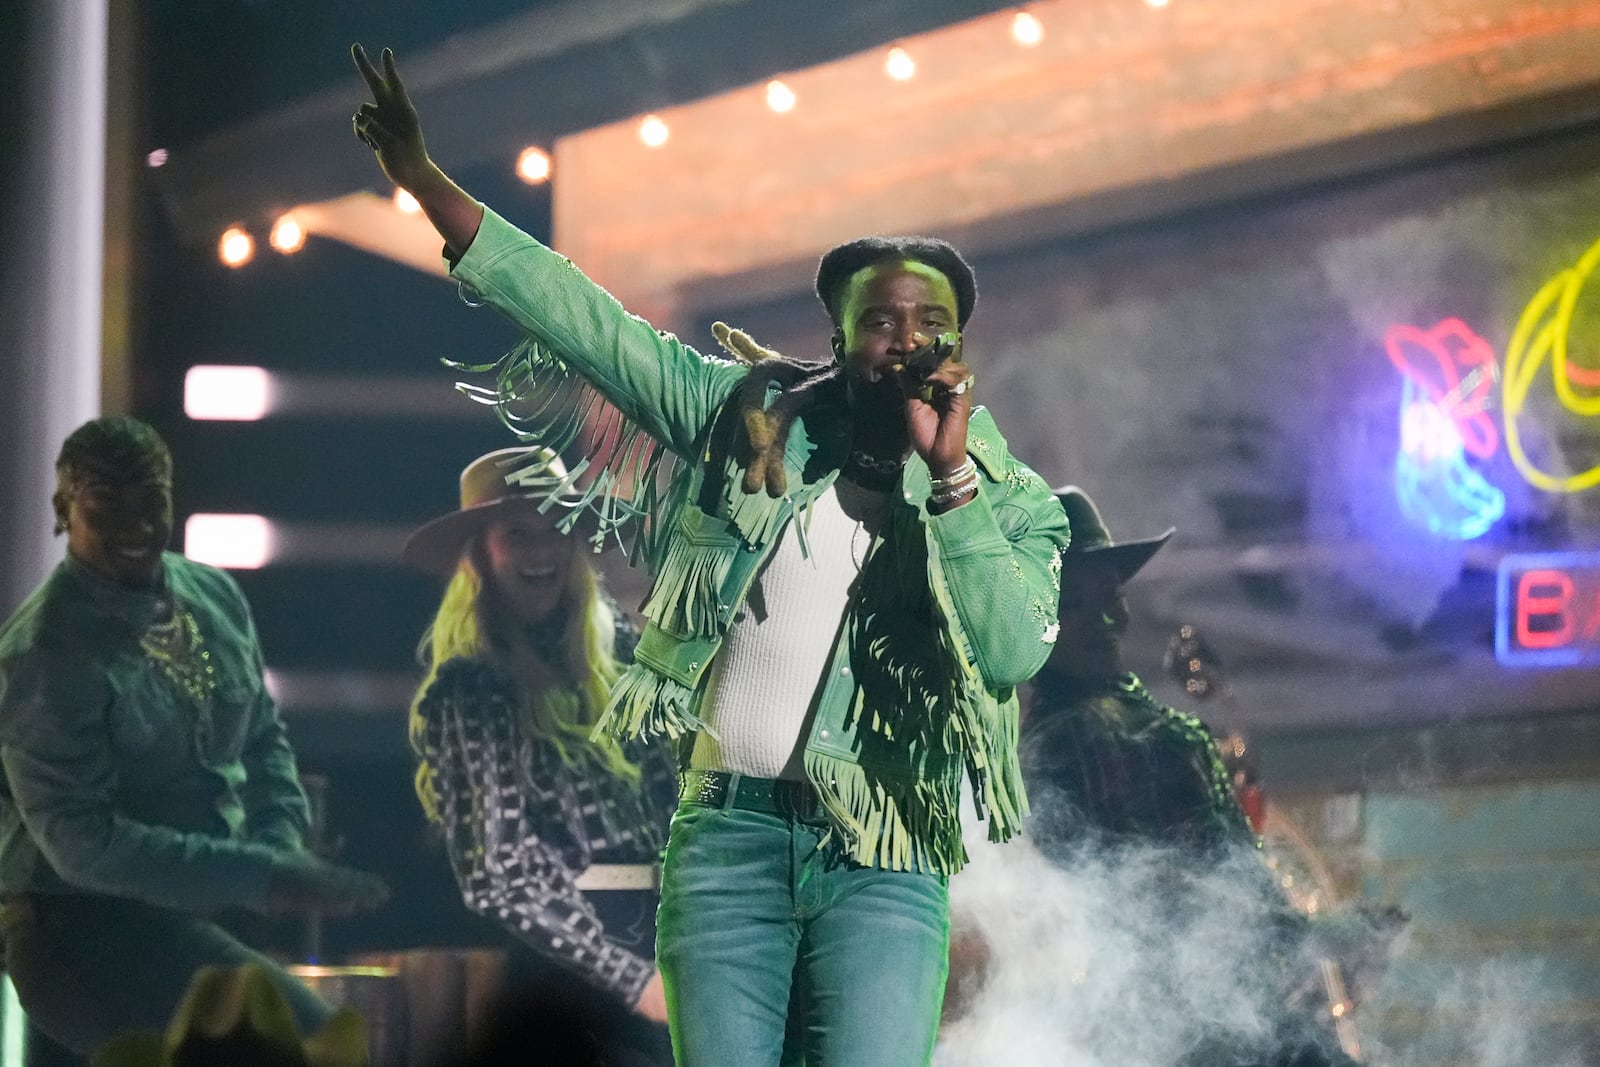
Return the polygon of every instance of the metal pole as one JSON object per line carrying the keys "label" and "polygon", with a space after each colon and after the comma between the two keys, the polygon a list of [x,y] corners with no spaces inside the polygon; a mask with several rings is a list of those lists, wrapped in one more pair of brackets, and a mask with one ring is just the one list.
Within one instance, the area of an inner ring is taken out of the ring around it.
{"label": "metal pole", "polygon": [[0,207],[0,493],[0,617],[9,614],[60,558],[62,548],[52,540],[50,501],[55,453],[70,430],[99,413],[108,10],[105,0],[41,0],[5,16],[21,25],[4,48],[11,70],[23,72],[14,107],[21,116],[20,149],[6,173]]}

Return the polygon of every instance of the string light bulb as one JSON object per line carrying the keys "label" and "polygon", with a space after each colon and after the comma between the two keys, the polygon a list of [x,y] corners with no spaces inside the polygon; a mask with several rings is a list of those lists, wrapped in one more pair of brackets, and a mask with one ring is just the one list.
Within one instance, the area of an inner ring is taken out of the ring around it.
{"label": "string light bulb", "polygon": [[549,180],[552,168],[551,158],[544,150],[536,146],[529,146],[522,151],[518,158],[516,168],[519,178],[530,185],[540,184]]}
{"label": "string light bulb", "polygon": [[647,147],[656,148],[660,147],[666,143],[670,135],[670,131],[665,121],[655,114],[651,114],[644,117],[639,128],[639,138]]}
{"label": "string light bulb", "polygon": [[899,81],[906,81],[913,77],[916,71],[916,62],[904,48],[897,46],[889,51],[885,65],[885,71],[890,78]]}
{"label": "string light bulb", "polygon": [[1018,44],[1027,47],[1034,47],[1043,41],[1043,27],[1038,18],[1026,10],[1017,12],[1012,21],[1011,28],[1011,35]]}
{"label": "string light bulb", "polygon": [[269,242],[274,249],[283,254],[292,254],[301,250],[305,245],[307,234],[302,224],[291,214],[284,214],[277,219],[269,235]]}
{"label": "string light bulb", "polygon": [[233,268],[242,267],[252,259],[255,251],[254,240],[246,230],[238,226],[233,226],[226,229],[219,240],[218,249],[219,257],[224,264]]}
{"label": "string light bulb", "polygon": [[397,210],[404,214],[415,214],[421,211],[421,206],[414,196],[405,189],[397,187],[393,197],[393,202]]}
{"label": "string light bulb", "polygon": [[787,113],[795,107],[797,101],[797,97],[793,90],[783,81],[775,79],[768,82],[766,88],[766,103],[771,110],[777,113]]}

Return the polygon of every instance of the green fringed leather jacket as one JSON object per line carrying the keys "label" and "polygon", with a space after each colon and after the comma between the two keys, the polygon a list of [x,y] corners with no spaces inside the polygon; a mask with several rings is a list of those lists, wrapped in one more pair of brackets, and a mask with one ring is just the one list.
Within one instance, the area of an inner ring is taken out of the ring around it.
{"label": "green fringed leather jacket", "polygon": [[[964,774],[995,841],[1019,831],[1027,806],[1017,758],[1018,714],[1015,688],[1042,666],[1055,640],[1060,554],[1070,540],[1066,517],[1041,477],[1011,456],[989,412],[978,407],[969,424],[969,450],[981,474],[977,498],[945,514],[929,515],[930,472],[914,454],[903,468],[898,495],[863,566],[806,744],[804,765],[847,855],[864,866],[952,874],[965,863],[958,806]],[[452,267],[452,276],[523,328],[529,340],[499,365],[501,413],[527,436],[560,450],[574,438],[554,419],[539,432],[508,411],[538,395],[536,406],[554,406],[545,392],[577,376],[605,397],[633,426],[680,459],[681,467],[663,496],[646,491],[634,505],[619,504],[612,494],[622,463],[654,472],[657,455],[643,462],[627,436],[610,441],[611,465],[596,455],[573,471],[601,469],[587,496],[605,522],[629,507],[646,527],[642,553],[656,579],[642,610],[648,621],[631,668],[618,684],[598,728],[622,736],[666,737],[682,743],[703,726],[696,713],[709,668],[757,573],[791,520],[804,537],[805,510],[835,479],[848,451],[848,423],[842,400],[814,405],[796,418],[783,453],[790,492],[781,499],[743,492],[734,449],[718,446],[733,432],[726,404],[750,370],[749,364],[706,356],[630,314],[568,261],[487,209],[474,243]]]}

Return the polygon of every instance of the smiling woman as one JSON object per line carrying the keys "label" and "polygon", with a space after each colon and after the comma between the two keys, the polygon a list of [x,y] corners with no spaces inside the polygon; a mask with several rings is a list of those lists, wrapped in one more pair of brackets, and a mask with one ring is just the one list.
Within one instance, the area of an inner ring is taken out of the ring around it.
{"label": "smiling woman", "polygon": [[406,561],[450,579],[419,652],[428,672],[414,699],[409,733],[418,761],[416,791],[425,811],[441,828],[448,857],[467,908],[496,920],[532,952],[514,954],[515,1011],[525,1016],[529,1003],[572,1005],[607,1020],[593,1032],[613,1034],[651,1062],[668,1063],[664,994],[654,962],[655,865],[676,800],[676,771],[666,747],[590,738],[593,727],[636,639],[632,627],[605,595],[581,539],[558,530],[561,505],[575,502],[566,468],[549,449],[510,447],[469,463],[460,478],[461,508],[419,527],[404,548]]}

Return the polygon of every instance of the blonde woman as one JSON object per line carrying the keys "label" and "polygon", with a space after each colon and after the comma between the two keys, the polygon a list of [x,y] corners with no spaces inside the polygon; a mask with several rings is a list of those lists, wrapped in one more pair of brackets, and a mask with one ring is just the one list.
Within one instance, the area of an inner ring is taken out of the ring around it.
{"label": "blonde woman", "polygon": [[669,747],[590,740],[591,730],[636,639],[633,628],[604,594],[582,539],[559,532],[556,511],[540,513],[551,486],[566,483],[566,470],[548,450],[512,447],[477,458],[460,475],[461,508],[417,529],[403,551],[407,562],[450,578],[439,609],[419,648],[427,672],[412,705],[409,737],[419,761],[416,792],[429,818],[439,823],[456,879],[469,909],[498,921],[537,955],[516,968],[540,1002],[577,1000],[595,1007],[587,992],[601,991],[650,1022],[631,1043],[660,1056],[666,1048],[663,984],[653,962],[655,870],[677,794],[676,770]]}

